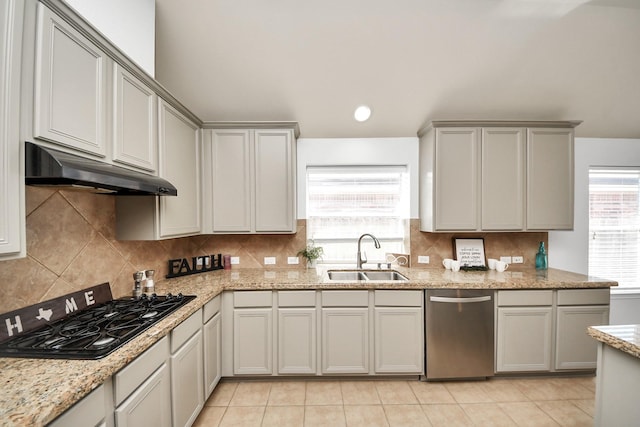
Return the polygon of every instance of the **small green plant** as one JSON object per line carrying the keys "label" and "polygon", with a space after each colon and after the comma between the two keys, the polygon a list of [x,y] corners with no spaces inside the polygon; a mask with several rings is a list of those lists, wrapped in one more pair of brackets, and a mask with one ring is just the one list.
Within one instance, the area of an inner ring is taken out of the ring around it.
{"label": "small green plant", "polygon": [[297,254],[297,256],[301,256],[306,259],[310,264],[322,257],[323,253],[323,248],[320,246],[315,246],[314,242],[310,241],[304,249],[300,250]]}

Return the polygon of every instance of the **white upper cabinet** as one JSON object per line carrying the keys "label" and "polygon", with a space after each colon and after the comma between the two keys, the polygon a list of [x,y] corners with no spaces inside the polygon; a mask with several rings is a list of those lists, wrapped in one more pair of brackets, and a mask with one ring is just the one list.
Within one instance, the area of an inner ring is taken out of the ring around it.
{"label": "white upper cabinet", "polygon": [[295,148],[293,130],[256,130],[254,134],[255,144],[255,232],[295,232],[296,223],[295,212]]}
{"label": "white upper cabinet", "polygon": [[200,185],[201,145],[199,127],[170,105],[161,100],[160,107],[159,122],[160,176],[166,179],[178,189],[178,197],[160,197],[160,237],[174,237],[198,234],[202,231],[201,224],[201,189]]}
{"label": "white upper cabinet", "polygon": [[486,121],[437,121],[420,131],[420,209],[421,231],[513,231],[573,229],[573,128],[581,122],[508,122]]}
{"label": "white upper cabinet", "polygon": [[481,170],[481,229],[486,230],[522,230],[524,226],[525,158],[525,129],[519,128],[483,128],[482,133]]}
{"label": "white upper cabinet", "polygon": [[106,97],[108,56],[64,20],[39,3],[37,9],[37,31],[34,120],[34,136],[54,142],[84,152],[104,157],[106,153],[106,134],[107,106]]}
{"label": "white upper cabinet", "polygon": [[212,129],[208,135],[207,160],[205,164],[207,180],[205,192],[209,207],[206,216],[211,225],[206,227],[214,233],[231,233],[238,234],[261,233],[294,233],[296,229],[295,199],[296,189],[295,175],[296,155],[294,129]]}
{"label": "white upper cabinet", "polygon": [[253,155],[251,131],[247,130],[215,130],[212,134],[212,150],[211,169],[213,181],[213,191],[207,194],[213,198],[213,232],[234,232],[245,233],[251,231],[251,219],[252,179]]}
{"label": "white upper cabinet", "polygon": [[20,162],[16,160],[20,158],[19,130],[20,84],[21,76],[20,71],[22,32],[22,17],[25,4],[20,0],[0,0],[0,165],[0,232],[0,258],[25,256],[24,235],[24,204],[22,196],[24,192],[24,177],[21,173]]}
{"label": "white upper cabinet", "polygon": [[114,105],[113,124],[113,161],[143,169],[154,173],[157,168],[157,117],[158,113],[157,106],[157,96],[153,90],[118,64],[114,64],[114,75],[113,98]]}
{"label": "white upper cabinet", "polygon": [[169,104],[160,99],[159,106],[159,175],[175,186],[178,192],[177,196],[122,196],[117,198],[116,207],[116,235],[119,240],[156,240],[201,234],[202,228],[201,176],[201,132],[198,126]]}
{"label": "white upper cabinet", "polygon": [[536,230],[572,229],[574,217],[573,211],[574,203],[574,133],[573,128],[558,129],[554,128],[534,128],[528,130],[527,149],[527,229]]}
{"label": "white upper cabinet", "polygon": [[437,129],[436,133],[434,152],[434,174],[435,180],[438,184],[435,190],[435,216],[436,230],[474,230],[478,228],[478,216],[476,207],[478,203],[479,191],[479,164],[478,160],[479,142],[479,134],[478,129],[470,128],[455,128],[451,129]]}

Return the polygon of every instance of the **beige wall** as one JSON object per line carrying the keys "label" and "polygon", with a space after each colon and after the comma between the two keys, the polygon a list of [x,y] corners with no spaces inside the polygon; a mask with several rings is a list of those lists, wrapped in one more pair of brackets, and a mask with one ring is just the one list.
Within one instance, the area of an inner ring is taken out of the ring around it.
{"label": "beige wall", "polygon": [[[277,267],[285,267],[287,258],[306,245],[306,220],[298,220],[298,232],[294,235],[259,235],[199,236],[159,241],[116,241],[115,236],[115,200],[112,196],[98,195],[85,191],[61,190],[26,186],[27,258],[0,262],[0,314],[104,282],[111,282],[114,298],[130,294],[133,272],[144,269],[155,269],[158,281],[167,274],[167,260],[222,253],[240,257],[240,265],[233,268],[261,268],[264,256],[277,256]],[[533,265],[538,242],[547,239],[547,233],[497,233],[478,235],[484,237],[487,257],[503,255],[521,255],[525,257],[525,265]],[[420,233],[418,220],[411,220],[411,241],[412,265],[417,268],[417,255],[430,255],[432,266],[438,266],[442,258],[451,256],[451,234]],[[305,268],[303,263],[291,268]]]}

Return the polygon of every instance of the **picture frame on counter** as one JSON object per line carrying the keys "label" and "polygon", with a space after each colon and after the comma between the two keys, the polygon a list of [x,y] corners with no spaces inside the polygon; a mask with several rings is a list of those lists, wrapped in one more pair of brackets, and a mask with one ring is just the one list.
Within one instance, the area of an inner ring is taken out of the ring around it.
{"label": "picture frame on counter", "polygon": [[459,260],[461,264],[461,268],[470,268],[468,267],[483,269],[481,268],[486,268],[486,260],[484,244],[484,238],[459,238],[453,237],[453,254],[456,260]]}

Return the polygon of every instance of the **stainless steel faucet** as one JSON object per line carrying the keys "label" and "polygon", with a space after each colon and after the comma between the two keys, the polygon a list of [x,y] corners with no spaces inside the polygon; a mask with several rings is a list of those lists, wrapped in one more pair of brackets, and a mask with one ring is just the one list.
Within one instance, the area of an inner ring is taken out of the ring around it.
{"label": "stainless steel faucet", "polygon": [[367,233],[366,233],[362,235],[361,235],[358,240],[357,253],[357,269],[361,269],[363,264],[367,262],[366,255],[366,253],[364,259],[362,258],[361,247],[361,242],[364,237],[367,236],[371,237],[373,239],[376,249],[380,249],[381,246],[379,241],[376,237],[371,234]]}

